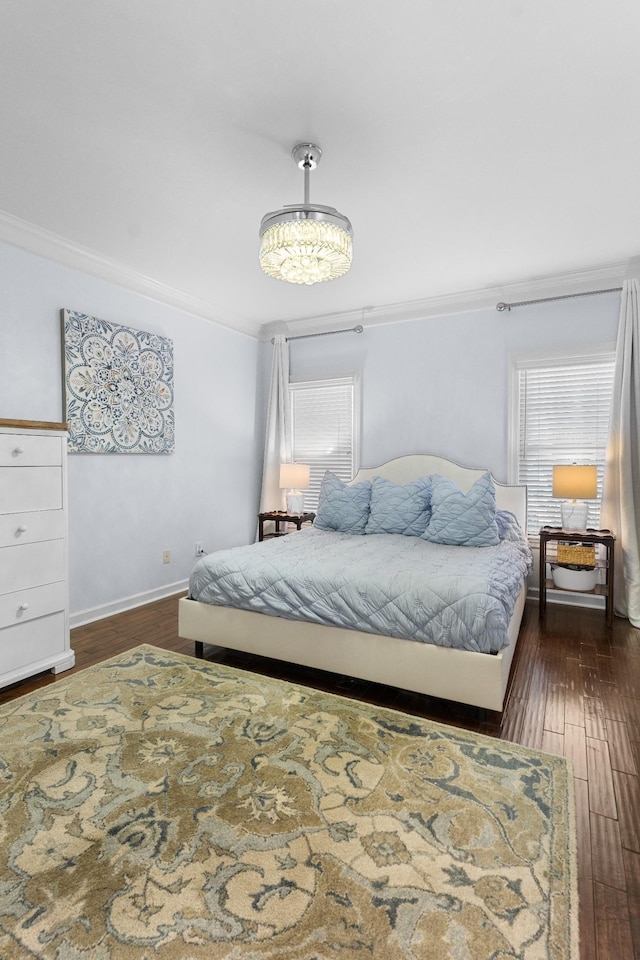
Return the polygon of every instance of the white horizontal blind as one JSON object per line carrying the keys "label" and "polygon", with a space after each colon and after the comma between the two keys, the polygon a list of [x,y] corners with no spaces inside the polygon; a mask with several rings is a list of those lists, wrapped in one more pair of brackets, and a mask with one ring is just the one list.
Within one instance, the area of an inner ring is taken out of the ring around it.
{"label": "white horizontal blind", "polygon": [[351,480],[356,470],[356,377],[339,378],[290,383],[291,412],[293,439],[293,461],[310,464],[310,487],[305,493],[305,509],[313,510],[317,509],[321,481],[327,469],[345,481]]}
{"label": "white horizontal blind", "polygon": [[597,500],[588,500],[589,512],[588,526],[599,526],[605,458],[614,374],[614,354],[608,353],[589,356],[517,363],[519,416],[518,437],[518,482],[526,484],[528,494],[527,531],[534,536],[544,524],[560,524],[560,500],[552,497],[553,465],[577,463],[597,465]]}

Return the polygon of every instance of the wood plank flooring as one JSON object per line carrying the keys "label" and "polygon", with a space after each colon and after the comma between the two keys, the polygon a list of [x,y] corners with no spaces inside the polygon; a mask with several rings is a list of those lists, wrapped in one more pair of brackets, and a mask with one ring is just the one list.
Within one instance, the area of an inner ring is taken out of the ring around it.
{"label": "wood plank flooring", "polygon": [[[471,729],[570,758],[574,772],[580,892],[581,960],[640,960],[640,631],[618,618],[607,628],[603,612],[549,604],[544,623],[539,623],[537,603],[527,602],[508,701],[503,715],[372,684],[206,646],[206,658],[301,683]],[[192,655],[194,645],[177,637],[177,597],[172,597],[71,631],[77,670],[109,658],[143,642]],[[50,674],[44,674],[0,691],[0,704],[58,679]]]}

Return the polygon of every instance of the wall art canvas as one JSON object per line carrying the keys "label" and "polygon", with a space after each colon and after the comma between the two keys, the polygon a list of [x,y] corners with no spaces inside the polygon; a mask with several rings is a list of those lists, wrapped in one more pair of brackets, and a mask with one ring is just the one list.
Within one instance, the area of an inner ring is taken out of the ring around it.
{"label": "wall art canvas", "polygon": [[168,454],[174,451],[173,373],[173,341],[165,337],[116,324],[88,315],[65,309],[62,313],[64,345],[65,414],[69,429],[68,451],[90,453],[133,453]]}

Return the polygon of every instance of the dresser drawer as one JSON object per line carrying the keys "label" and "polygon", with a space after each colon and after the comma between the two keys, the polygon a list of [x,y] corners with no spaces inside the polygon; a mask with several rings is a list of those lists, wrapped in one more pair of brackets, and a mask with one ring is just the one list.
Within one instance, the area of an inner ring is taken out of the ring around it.
{"label": "dresser drawer", "polygon": [[28,664],[34,664],[33,672],[38,672],[38,663],[42,661],[42,670],[47,669],[47,659],[64,652],[68,647],[64,612],[58,612],[48,616],[0,629],[0,674],[7,674]]}
{"label": "dresser drawer", "polygon": [[64,438],[57,436],[43,436],[24,434],[0,434],[0,466],[60,466],[62,462],[62,446]]}
{"label": "dresser drawer", "polygon": [[0,466],[0,514],[45,510],[61,509],[63,505],[63,485],[62,468],[53,466],[41,467],[12,467]]}
{"label": "dresser drawer", "polygon": [[4,594],[65,579],[65,540],[60,539],[16,546],[0,548],[0,591]]}
{"label": "dresser drawer", "polygon": [[62,510],[43,510],[34,512],[15,514],[0,514],[0,547],[29,543],[41,540],[58,539],[65,537],[65,516]]}
{"label": "dresser drawer", "polygon": [[9,626],[29,621],[59,611],[64,611],[66,604],[66,584],[63,580],[58,582],[0,595],[0,629]]}
{"label": "dresser drawer", "polygon": [[17,683],[34,674],[49,670],[58,673],[74,666],[74,655],[70,647],[68,603],[67,479],[67,433],[64,424],[45,423],[40,421],[0,421],[0,688]]}

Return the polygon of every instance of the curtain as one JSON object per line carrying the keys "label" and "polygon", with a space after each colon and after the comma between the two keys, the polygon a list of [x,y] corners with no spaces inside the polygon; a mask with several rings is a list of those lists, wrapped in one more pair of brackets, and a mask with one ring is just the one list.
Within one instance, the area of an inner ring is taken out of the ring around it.
{"label": "curtain", "polygon": [[279,488],[279,464],[291,461],[292,444],[289,393],[289,350],[286,337],[278,334],[274,339],[274,345],[269,399],[268,404],[262,486],[260,502],[260,512],[286,509],[286,491]]}
{"label": "curtain", "polygon": [[635,278],[623,284],[617,343],[612,405],[606,460],[601,518],[602,526],[610,529],[617,536],[615,571],[614,609],[617,614],[628,617],[633,626],[640,627],[640,445],[639,440],[640,418],[640,282]]}

